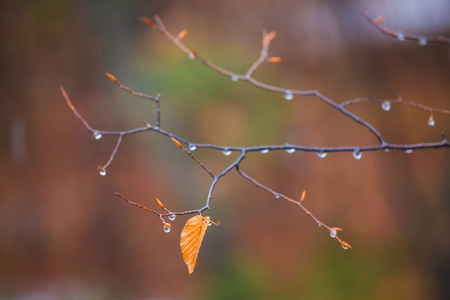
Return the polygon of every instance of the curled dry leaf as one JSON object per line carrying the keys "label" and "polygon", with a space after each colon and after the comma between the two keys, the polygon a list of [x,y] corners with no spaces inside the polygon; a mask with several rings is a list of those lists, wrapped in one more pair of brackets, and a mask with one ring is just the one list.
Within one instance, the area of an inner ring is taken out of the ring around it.
{"label": "curled dry leaf", "polygon": [[180,244],[183,255],[184,262],[187,264],[189,275],[193,272],[195,267],[197,258],[201,244],[207,228],[210,222],[210,217],[204,217],[199,215],[193,217],[188,220],[183,229],[181,233],[181,237]]}

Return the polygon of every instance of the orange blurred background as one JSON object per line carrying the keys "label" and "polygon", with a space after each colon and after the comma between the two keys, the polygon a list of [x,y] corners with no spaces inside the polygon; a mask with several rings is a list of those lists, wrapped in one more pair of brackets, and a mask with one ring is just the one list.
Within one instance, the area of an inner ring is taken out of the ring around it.
{"label": "orange blurred background", "polygon": [[[106,163],[117,141],[113,136],[95,140],[69,110],[58,88],[62,84],[80,113],[97,130],[125,130],[142,126],[142,120],[155,124],[155,105],[122,92],[103,75],[107,71],[136,91],[154,95],[161,92],[162,128],[193,142],[233,146],[271,145],[288,143],[311,146],[360,146],[378,143],[368,131],[314,98],[297,97],[288,102],[279,94],[263,91],[242,82],[236,83],[189,59],[160,34],[145,27],[137,17],[158,14],[173,34],[189,29],[185,44],[204,57],[233,72],[243,74],[259,55],[262,29],[278,32],[269,53],[284,59],[279,64],[264,64],[254,75],[263,82],[291,89],[316,89],[337,102],[364,96],[385,99],[402,98],[433,107],[450,109],[449,45],[431,43],[423,48],[413,41],[401,42],[381,34],[362,17],[362,10],[373,16],[385,15],[387,27],[423,34],[450,35],[449,3],[445,1],[286,1],[140,1],[88,1],[4,1],[1,8],[0,87],[0,299],[412,299],[449,299],[450,241],[447,231],[450,225],[450,149],[421,150],[408,154],[399,151],[363,153],[361,160],[355,160],[350,153],[332,153],[322,159],[313,153],[293,152],[250,153],[241,165],[243,171],[274,190],[296,199],[306,189],[306,205],[323,223],[344,228],[340,236],[354,247],[345,251],[298,209],[267,194],[233,172],[221,179],[216,187],[208,215],[221,226],[208,228],[194,273],[189,277],[179,247],[179,234],[188,217],[177,217],[169,234],[164,233],[160,219],[125,203],[113,194],[119,192],[132,200],[156,209],[156,196],[171,210],[178,211],[203,207],[212,179],[167,138],[150,132],[126,137],[105,177],[99,176],[96,165]],[[450,115],[435,114],[436,126],[427,126],[428,113],[405,106],[393,105],[388,113],[378,104],[362,103],[348,109],[374,125],[389,143],[439,142],[443,131],[450,135]],[[193,153],[216,173],[223,171],[237,156],[200,148]]]}

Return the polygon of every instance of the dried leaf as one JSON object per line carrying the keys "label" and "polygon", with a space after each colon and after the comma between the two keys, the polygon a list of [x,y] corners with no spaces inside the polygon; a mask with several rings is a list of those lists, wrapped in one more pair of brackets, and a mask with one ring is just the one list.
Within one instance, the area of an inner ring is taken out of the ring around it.
{"label": "dried leaf", "polygon": [[105,73],[108,78],[112,81],[116,83],[117,83],[117,81],[116,77],[109,73]]}
{"label": "dried leaf", "polygon": [[188,31],[186,29],[182,31],[178,34],[177,39],[181,40],[182,39],[187,35]]}
{"label": "dried leaf", "polygon": [[171,136],[172,141],[181,149],[183,149],[183,148],[180,142],[174,138],[172,137]]}
{"label": "dried leaf", "polygon": [[197,258],[201,244],[207,228],[210,222],[210,217],[204,217],[199,215],[193,217],[188,220],[183,229],[181,233],[181,237],[180,244],[183,255],[184,262],[187,264],[189,275],[193,272],[195,267]]}
{"label": "dried leaf", "polygon": [[269,57],[267,60],[268,62],[273,63],[277,63],[281,61],[281,58],[279,57]]}

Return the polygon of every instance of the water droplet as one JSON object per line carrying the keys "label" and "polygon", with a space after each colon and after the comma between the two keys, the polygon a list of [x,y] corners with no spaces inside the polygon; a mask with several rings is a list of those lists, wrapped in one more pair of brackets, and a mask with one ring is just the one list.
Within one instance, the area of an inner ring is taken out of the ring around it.
{"label": "water droplet", "polygon": [[317,224],[319,228],[320,227],[323,225],[320,223]]}
{"label": "water droplet", "polygon": [[435,125],[435,121],[433,115],[434,114],[431,114],[428,120],[428,124],[429,126],[433,126]]}
{"label": "water droplet", "polygon": [[171,229],[170,227],[165,225],[164,227],[164,231],[165,233],[169,233]]}
{"label": "water droplet", "polygon": [[98,140],[102,138],[102,134],[98,132],[94,132],[93,136],[94,138],[94,139]]}
{"label": "water droplet", "polygon": [[279,193],[278,195],[277,193],[275,196],[276,199],[279,199],[280,197]]}
{"label": "water droplet", "polygon": [[172,221],[175,220],[176,216],[177,215],[171,215],[167,218]]}
{"label": "water droplet", "polygon": [[385,111],[389,111],[391,108],[391,103],[388,101],[384,101],[382,104],[382,109]]}
{"label": "water droplet", "polygon": [[330,236],[331,238],[335,238],[337,234],[336,230],[335,229],[331,229],[330,232]]}
{"label": "water droplet", "polygon": [[317,155],[321,158],[325,158],[327,156],[327,152],[323,151],[319,151],[318,153],[317,151]]}
{"label": "water droplet", "polygon": [[406,152],[404,153],[410,154],[414,151],[412,149],[408,149],[404,151]]}
{"label": "water droplet", "polygon": [[385,152],[389,152],[391,150],[389,148],[385,148],[384,150]]}
{"label": "water droplet", "polygon": [[211,221],[209,224],[208,222],[208,227],[213,225],[212,224]]}
{"label": "water droplet", "polygon": [[236,75],[232,75],[231,78],[231,80],[235,82],[239,80],[239,77]]}
{"label": "water droplet", "polygon": [[287,92],[284,94],[284,98],[287,100],[291,100],[293,99],[293,95],[292,92]]}
{"label": "water droplet", "polygon": [[284,150],[288,153],[293,153],[297,150],[294,148],[291,148]]}
{"label": "water droplet", "polygon": [[226,156],[227,156],[231,155],[233,151],[231,150],[223,150],[222,153]]}
{"label": "water droplet", "polygon": [[418,40],[419,45],[421,46],[425,46],[428,42],[427,38],[423,37],[420,37]]}
{"label": "water droplet", "polygon": [[263,153],[264,154],[269,152],[269,149],[264,149],[260,151],[262,152],[260,153]]}
{"label": "water droplet", "polygon": [[347,250],[349,248],[347,246],[341,245],[343,249]]}
{"label": "water droplet", "polygon": [[190,60],[191,58],[191,60],[195,59],[195,54],[193,52],[189,52],[188,56]]}
{"label": "water droplet", "polygon": [[405,36],[403,32],[401,31],[400,31],[397,33],[397,37],[399,41],[403,41],[405,40]]}
{"label": "water droplet", "polygon": [[194,145],[189,145],[188,148],[190,151],[193,151],[197,149],[198,148]]}
{"label": "water droplet", "polygon": [[106,174],[106,170],[102,169],[101,170],[100,168],[99,173],[101,176],[105,176]]}
{"label": "water droplet", "polygon": [[362,157],[362,153],[359,149],[355,149],[353,153],[353,157],[358,160]]}

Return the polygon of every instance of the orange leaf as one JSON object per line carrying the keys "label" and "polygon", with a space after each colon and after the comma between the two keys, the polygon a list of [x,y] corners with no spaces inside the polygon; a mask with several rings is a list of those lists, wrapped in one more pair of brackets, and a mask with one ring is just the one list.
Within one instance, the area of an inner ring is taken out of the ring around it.
{"label": "orange leaf", "polygon": [[188,31],[186,29],[182,31],[178,34],[177,39],[181,40],[182,39],[187,35]]}
{"label": "orange leaf", "polygon": [[189,275],[193,272],[195,267],[197,258],[201,244],[207,228],[210,222],[210,217],[204,217],[199,215],[193,217],[188,220],[183,229],[181,233],[181,237],[180,244],[183,255],[184,262],[187,264]]}
{"label": "orange leaf", "polygon": [[116,77],[109,73],[105,73],[108,78],[112,81],[116,83],[117,83],[117,81]]}

